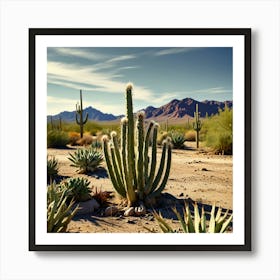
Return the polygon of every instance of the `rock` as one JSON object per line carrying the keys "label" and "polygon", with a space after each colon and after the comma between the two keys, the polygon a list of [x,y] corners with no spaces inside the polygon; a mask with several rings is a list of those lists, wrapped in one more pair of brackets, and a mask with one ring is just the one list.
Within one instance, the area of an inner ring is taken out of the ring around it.
{"label": "rock", "polygon": [[100,204],[94,199],[89,200],[84,202],[75,203],[72,208],[74,209],[78,204],[79,206],[79,207],[78,211],[76,215],[83,214],[88,214],[93,213],[95,209],[99,209],[100,208]]}
{"label": "rock", "polygon": [[119,210],[118,207],[114,206],[110,206],[106,208],[104,214],[106,216],[112,216],[116,214]]}
{"label": "rock", "polygon": [[179,197],[183,197],[184,195],[184,193],[180,193],[179,196]]}
{"label": "rock", "polygon": [[139,216],[147,214],[146,213],[146,208],[143,204],[138,207],[135,207],[134,210],[136,216]]}
{"label": "rock", "polygon": [[206,168],[202,168],[201,171],[208,171],[208,169]]}
{"label": "rock", "polygon": [[127,220],[127,223],[131,224],[135,224],[136,222],[133,220]]}
{"label": "rock", "polygon": [[135,214],[134,207],[130,207],[124,212],[124,216],[127,216],[125,217],[129,216],[133,216]]}

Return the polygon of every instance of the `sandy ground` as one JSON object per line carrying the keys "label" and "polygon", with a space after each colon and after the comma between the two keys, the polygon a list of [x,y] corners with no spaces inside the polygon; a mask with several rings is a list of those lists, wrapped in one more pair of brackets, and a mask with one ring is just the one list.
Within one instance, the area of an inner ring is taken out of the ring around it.
{"label": "sandy ground", "polygon": [[[232,210],[232,156],[220,155],[215,155],[194,149],[187,149],[185,150],[173,150],[172,155],[172,165],[169,179],[164,192],[173,195],[181,204],[187,199],[195,201],[204,205],[211,205],[215,202],[217,206]],[[104,209],[99,209],[97,212],[89,215],[77,216],[70,224],[68,230],[71,232],[148,232],[145,227],[156,232],[160,232],[159,228],[153,217],[152,213],[148,212],[144,217],[125,217],[119,213],[113,217],[107,217],[103,216]],[[100,188],[105,191],[114,191],[111,182],[106,176],[106,172],[102,169],[95,174],[89,175],[85,175],[77,174],[76,168],[70,166],[70,161],[66,158],[70,153],[75,151],[75,147],[71,149],[48,149],[48,154],[56,157],[59,162],[59,175],[67,177],[82,176],[87,178],[91,183],[92,188]],[[173,214],[172,209],[167,207],[160,211],[168,218],[170,224],[175,228],[179,228],[178,222]],[[186,142],[186,147],[194,147],[194,142]],[[111,202],[113,206],[118,200],[114,197]],[[158,148],[158,152],[162,151]]]}

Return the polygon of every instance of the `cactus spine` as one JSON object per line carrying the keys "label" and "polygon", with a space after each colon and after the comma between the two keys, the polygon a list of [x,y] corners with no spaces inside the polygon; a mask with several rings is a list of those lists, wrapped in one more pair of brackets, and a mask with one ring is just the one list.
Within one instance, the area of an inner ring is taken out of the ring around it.
{"label": "cactus spine", "polygon": [[[148,125],[146,132],[144,126],[144,112],[138,112],[136,120],[136,124],[134,125],[133,107],[132,100],[132,86],[130,83],[126,89],[126,117],[121,120],[121,141],[120,148],[117,139],[116,131],[111,133],[111,139],[107,136],[103,136],[103,148],[108,172],[114,188],[118,194],[127,199],[129,206],[133,206],[140,205],[144,202],[159,195],[163,190],[167,182],[169,176],[171,164],[171,142],[169,138],[164,141],[163,145],[161,158],[159,166],[156,173],[157,146],[156,145],[158,126],[155,122],[151,121]],[[151,160],[149,157],[149,141],[151,136],[152,138],[152,143]]]}
{"label": "cactus spine", "polygon": [[196,112],[194,114],[194,118],[195,122],[193,123],[193,127],[196,132],[196,147],[199,148],[199,132],[201,129],[202,125],[200,119],[200,112],[198,110],[198,104],[196,104]]}
{"label": "cactus spine", "polygon": [[[76,105],[76,122],[80,127],[80,137],[83,138],[83,127],[86,123],[88,119],[88,112],[86,115],[85,120],[83,117],[83,111],[82,94],[82,90],[80,90],[80,105],[78,102]],[[78,117],[79,115],[79,119]]]}

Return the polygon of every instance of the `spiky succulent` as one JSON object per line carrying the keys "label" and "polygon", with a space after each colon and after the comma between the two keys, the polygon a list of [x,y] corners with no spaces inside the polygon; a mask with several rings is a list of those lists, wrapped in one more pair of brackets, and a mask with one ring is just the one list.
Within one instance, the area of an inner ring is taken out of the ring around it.
{"label": "spiky succulent", "polygon": [[89,200],[91,197],[91,190],[89,187],[90,183],[88,180],[88,179],[80,177],[73,177],[75,178],[70,178],[62,183],[61,182],[62,188],[67,190],[67,193],[70,198],[80,202]]}
{"label": "spiky succulent", "polygon": [[102,163],[103,159],[103,157],[102,153],[90,147],[91,148],[87,148],[79,149],[72,154],[70,152],[68,159],[72,162],[71,166],[79,168],[77,170],[77,172],[82,174],[92,172],[94,172],[98,166]]}
{"label": "spiky succulent", "polygon": [[173,132],[175,131],[171,132],[170,136],[172,141],[173,147],[173,148],[177,149],[181,149],[184,148],[184,143],[186,140],[185,135],[183,133],[175,132],[177,131]]}
{"label": "spiky succulent", "polygon": [[102,143],[100,141],[96,140],[94,140],[91,145],[92,148],[96,150],[101,149],[102,149]]}
{"label": "spiky succulent", "polygon": [[[223,208],[219,207],[216,214],[215,213],[216,208],[214,203],[211,211],[209,224],[207,227],[206,221],[206,217],[205,212],[203,206],[201,210],[201,215],[199,212],[198,206],[195,202],[194,207],[194,217],[192,217],[190,209],[188,204],[185,206],[183,218],[175,207],[173,210],[177,217],[181,225],[182,231],[186,233],[222,233],[226,232],[232,221],[233,215],[229,215],[229,209],[222,215],[222,209]],[[166,221],[161,215],[154,212],[154,216],[159,225],[159,226],[164,233],[172,233],[176,232]]]}
{"label": "spiky succulent", "polygon": [[68,205],[67,203],[68,197],[67,190],[61,191],[61,189],[56,186],[55,182],[47,187],[47,232],[66,232],[68,225],[73,217],[74,217],[78,210],[78,205],[73,211],[72,208],[74,203],[73,199]]}
{"label": "spiky succulent", "polygon": [[53,155],[52,157],[48,156],[47,157],[47,178],[48,182],[49,182],[53,181],[58,174],[58,161]]}

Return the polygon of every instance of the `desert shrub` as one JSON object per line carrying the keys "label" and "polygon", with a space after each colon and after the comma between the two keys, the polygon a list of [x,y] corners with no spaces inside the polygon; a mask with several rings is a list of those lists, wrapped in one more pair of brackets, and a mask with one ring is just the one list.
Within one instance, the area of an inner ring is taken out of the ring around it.
{"label": "desert shrub", "polygon": [[232,154],[232,142],[233,138],[232,129],[232,120],[233,112],[230,108],[225,107],[224,111],[220,110],[218,114],[211,117],[205,122],[205,126],[204,130],[205,136],[205,142],[206,146],[212,148],[215,153]]}
{"label": "desert shrub", "polygon": [[103,190],[99,189],[96,188],[92,196],[101,206],[106,206],[108,203],[109,198],[111,197],[110,193],[106,191],[101,191]]}
{"label": "desert shrub", "polygon": [[81,173],[86,173],[95,171],[96,168],[102,163],[103,159],[103,154],[100,152],[96,150],[91,147],[87,148],[79,149],[72,154],[70,152],[68,159],[73,163],[70,165],[78,168],[77,172]]}
{"label": "desert shrub", "polygon": [[56,130],[52,130],[47,133],[47,147],[50,148],[62,148],[66,147],[66,146],[69,142],[69,138],[67,133],[63,131]]}
{"label": "desert shrub", "polygon": [[47,156],[47,178],[48,182],[51,182],[55,179],[58,174],[58,160],[53,156],[54,157]]}
{"label": "desert shrub", "polygon": [[86,146],[92,144],[93,140],[93,137],[88,133],[84,133],[83,138],[80,138],[80,139],[76,141],[77,145],[82,146]]}
{"label": "desert shrub", "polygon": [[[215,203],[212,207],[210,218],[209,225],[206,224],[206,217],[203,206],[200,214],[199,211],[198,206],[195,202],[194,207],[194,214],[192,217],[188,204],[185,207],[183,216],[178,212],[175,207],[173,210],[177,217],[179,221],[181,226],[181,230],[185,233],[225,233],[228,229],[233,218],[233,214],[229,215],[229,209],[222,215],[222,210],[220,206],[216,214],[215,213],[215,208],[216,210]],[[161,215],[154,212],[154,216],[159,226],[164,233],[173,233],[178,232],[172,228]]]}
{"label": "desert shrub", "polygon": [[185,137],[186,141],[196,141],[196,132],[193,130],[189,130],[185,133]]}
{"label": "desert shrub", "polygon": [[74,131],[70,131],[69,133],[68,131],[69,140],[69,144],[73,146],[78,144],[77,143],[77,142],[80,138],[80,133]]}
{"label": "desert shrub", "polygon": [[73,211],[72,209],[74,202],[73,200],[68,203],[66,202],[69,198],[67,194],[67,190],[61,190],[61,188],[58,188],[55,183],[53,183],[47,187],[47,232],[67,232],[67,227],[73,217],[74,217],[78,210],[78,205]]}
{"label": "desert shrub", "polygon": [[181,133],[176,131],[172,131],[170,135],[172,143],[174,149],[180,149],[184,148],[184,142],[186,141],[184,133]]}
{"label": "desert shrub", "polygon": [[73,177],[75,178],[70,178],[63,182],[61,184],[63,190],[66,189],[68,197],[76,201],[80,202],[89,200],[91,197],[91,190],[89,187],[90,183],[86,178],[78,177]]}
{"label": "desert shrub", "polygon": [[157,143],[158,145],[162,145],[163,141],[169,136],[170,136],[170,134],[164,131],[162,131],[158,133],[157,139]]}

